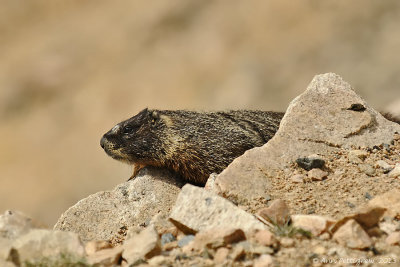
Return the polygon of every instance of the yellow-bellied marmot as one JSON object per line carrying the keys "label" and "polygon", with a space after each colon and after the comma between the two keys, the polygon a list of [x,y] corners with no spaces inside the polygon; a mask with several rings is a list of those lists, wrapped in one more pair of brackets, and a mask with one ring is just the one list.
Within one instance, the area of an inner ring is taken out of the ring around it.
{"label": "yellow-bellied marmot", "polygon": [[204,185],[211,173],[219,173],[231,163],[234,159],[243,154],[246,150],[264,145],[276,133],[284,113],[278,112],[244,110],[221,112],[199,112],[180,110],[151,110],[145,109],[135,116],[118,124],[103,136],[100,143],[105,152],[115,159],[134,165],[133,178],[140,169],[146,166],[163,167],[172,170],[181,175],[184,180],[193,184]]}

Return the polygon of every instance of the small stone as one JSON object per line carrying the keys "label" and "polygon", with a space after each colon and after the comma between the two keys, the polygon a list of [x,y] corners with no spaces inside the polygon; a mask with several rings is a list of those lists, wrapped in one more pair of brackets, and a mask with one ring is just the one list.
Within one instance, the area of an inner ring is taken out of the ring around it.
{"label": "small stone", "polygon": [[304,175],[300,174],[295,174],[297,175],[293,175],[290,179],[293,183],[303,183],[304,181]]}
{"label": "small stone", "polygon": [[364,196],[367,200],[371,200],[373,198],[367,191],[364,195]]}
{"label": "small stone", "polygon": [[153,257],[150,259],[149,259],[147,263],[151,266],[159,266],[168,265],[168,258],[162,255],[158,255],[158,256]]}
{"label": "small stone", "polygon": [[90,241],[85,244],[85,250],[87,255],[89,255],[93,254],[98,251],[104,249],[112,248],[112,246],[108,241],[102,240],[92,240],[94,241]]}
{"label": "small stone", "polygon": [[257,214],[266,220],[274,224],[280,225],[284,225],[288,221],[290,217],[289,208],[284,201],[280,199],[276,199],[271,203],[269,207],[265,208],[263,208],[257,211]]}
{"label": "small stone", "polygon": [[322,240],[329,240],[330,238],[330,234],[327,232],[324,233],[319,236],[319,238]]}
{"label": "small stone", "polygon": [[383,160],[379,160],[376,162],[376,166],[381,168],[384,169],[393,169],[393,167],[385,161]]}
{"label": "small stone", "polygon": [[182,238],[183,239],[178,240],[178,246],[182,248],[183,247],[187,245],[192,241],[194,240],[195,236],[193,235],[187,235]]}
{"label": "small stone", "polygon": [[371,239],[368,235],[362,228],[354,219],[350,219],[334,233],[333,238],[336,241],[340,244],[355,249],[365,249],[371,246],[373,243]]}
{"label": "small stone", "polygon": [[0,237],[0,260],[7,260],[9,257],[11,253],[12,247],[12,240],[11,240],[4,238]]}
{"label": "small stone", "polygon": [[365,160],[368,155],[368,152],[361,150],[351,150],[348,155],[348,158],[350,162],[355,163],[361,163]]}
{"label": "small stone", "polygon": [[317,215],[292,215],[291,217],[293,226],[297,228],[300,228],[310,232],[314,236],[318,236],[325,232],[327,232],[331,225],[332,226],[335,222],[336,221],[330,218]]}
{"label": "small stone", "polygon": [[368,206],[373,207],[378,207],[386,209],[385,214],[385,216],[389,216],[394,218],[398,216],[400,216],[400,190],[395,188],[381,195],[376,196],[376,197],[368,202]]}
{"label": "small stone", "polygon": [[213,228],[199,233],[195,236],[192,246],[194,250],[201,251],[205,248],[209,248],[214,249],[231,244],[246,240],[246,237],[244,233],[241,229],[227,228],[228,229],[217,228]]}
{"label": "small stone", "polygon": [[320,245],[313,248],[313,253],[320,255],[322,255],[326,254],[326,248],[323,246]]}
{"label": "small stone", "polygon": [[311,169],[307,174],[308,177],[312,179],[310,180],[317,181],[322,181],[322,180],[327,178],[328,174],[328,173],[320,169]]}
{"label": "small stone", "polygon": [[228,248],[222,247],[216,251],[216,252],[214,256],[214,260],[216,264],[222,264],[227,258],[230,251]]}
{"label": "small stone", "polygon": [[263,255],[262,255],[254,261],[254,267],[272,267],[273,265],[273,259],[271,255],[265,254]]}
{"label": "small stone", "polygon": [[161,251],[161,247],[159,235],[153,225],[150,225],[139,233],[133,236],[129,239],[124,242],[123,246],[124,250],[122,256],[129,264],[133,264],[140,260],[149,259],[154,256],[159,254]]}
{"label": "small stone", "polygon": [[375,174],[375,169],[369,164],[359,164],[358,167],[359,170],[369,176],[374,176]]}
{"label": "small stone", "polygon": [[274,245],[277,241],[274,235],[268,230],[260,230],[262,231],[258,231],[254,236],[255,239],[258,244],[265,246],[270,246]]}
{"label": "small stone", "polygon": [[325,161],[321,158],[313,155],[308,157],[300,158],[297,159],[296,162],[300,167],[308,171],[315,168],[321,168],[325,165]]}
{"label": "small stone", "polygon": [[123,246],[117,246],[119,247],[110,248],[99,250],[96,252],[88,256],[88,260],[89,264],[97,266],[112,266],[117,265],[121,258],[123,250]]}
{"label": "small stone", "polygon": [[163,246],[168,243],[172,242],[176,240],[175,236],[170,233],[166,233],[162,235],[161,238],[161,245]]}
{"label": "small stone", "polygon": [[394,178],[400,177],[400,165],[396,165],[396,167],[388,173],[389,177]]}
{"label": "small stone", "polygon": [[295,244],[293,239],[288,237],[285,237],[281,238],[280,242],[281,246],[287,248],[295,246],[293,245]]}
{"label": "small stone", "polygon": [[388,236],[385,241],[387,244],[392,245],[400,245],[400,232],[396,231],[398,232],[393,232],[390,234]]}

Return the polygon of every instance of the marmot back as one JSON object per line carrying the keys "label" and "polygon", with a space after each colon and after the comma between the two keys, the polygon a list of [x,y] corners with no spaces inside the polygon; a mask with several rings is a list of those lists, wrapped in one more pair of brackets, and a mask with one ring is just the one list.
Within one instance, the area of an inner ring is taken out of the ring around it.
{"label": "marmot back", "polygon": [[269,141],[276,132],[284,113],[277,112],[244,110],[220,112],[199,112],[180,110],[151,110],[145,109],[135,116],[118,124],[105,134],[101,140],[101,145],[107,154],[116,159],[134,165],[133,178],[140,169],[147,166],[165,167],[181,175],[185,181],[195,184],[204,185],[211,173],[219,173],[230,164],[233,160],[241,155],[248,149],[261,146]]}

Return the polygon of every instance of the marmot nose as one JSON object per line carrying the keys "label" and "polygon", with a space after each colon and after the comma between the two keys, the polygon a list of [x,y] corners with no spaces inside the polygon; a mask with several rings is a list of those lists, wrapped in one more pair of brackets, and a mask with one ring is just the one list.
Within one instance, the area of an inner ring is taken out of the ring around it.
{"label": "marmot nose", "polygon": [[103,136],[100,141],[100,146],[104,149],[106,141],[106,138]]}

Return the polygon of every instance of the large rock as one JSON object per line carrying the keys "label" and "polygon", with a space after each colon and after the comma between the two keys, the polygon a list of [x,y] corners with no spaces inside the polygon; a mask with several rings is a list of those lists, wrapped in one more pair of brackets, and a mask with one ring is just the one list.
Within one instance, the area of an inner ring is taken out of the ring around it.
{"label": "large rock", "polygon": [[147,168],[142,170],[134,180],[126,182],[117,186],[114,190],[110,191],[99,192],[88,197],[80,201],[65,212],[59,219],[54,228],[55,229],[77,232],[83,241],[96,240],[109,240],[113,243],[121,243],[126,233],[130,228],[148,224],[148,223],[155,214],[168,214],[177,197],[181,185],[172,174],[164,170],[152,168]]}
{"label": "large rock", "polygon": [[42,229],[33,229],[28,233],[16,239],[13,244],[13,248],[17,251],[18,258],[18,262],[22,263],[27,261],[32,262],[40,261],[44,258],[57,258],[62,255],[76,259],[82,258],[84,256],[85,252],[84,248],[77,234],[70,232],[57,231]]}
{"label": "large rock", "polygon": [[255,229],[264,229],[267,227],[260,222],[252,215],[239,208],[229,201],[213,193],[202,188],[187,184],[182,189],[176,201],[176,203],[170,215],[170,220],[181,230],[187,233],[194,233],[213,228],[236,228],[241,229],[246,232]]}
{"label": "large rock", "polygon": [[11,239],[14,239],[29,232],[31,229],[38,228],[44,228],[44,225],[36,221],[24,214],[18,211],[7,210],[4,214],[0,215],[0,237]]}
{"label": "large rock", "polygon": [[274,176],[274,171],[286,168],[298,158],[316,154],[323,156],[340,148],[349,149],[353,147],[370,147],[384,143],[390,143],[395,132],[400,132],[400,125],[394,123],[387,120],[378,112],[373,109],[352,90],[351,86],[338,75],[331,73],[315,76],[305,92],[291,102],[276,134],[269,142],[262,147],[250,150],[240,157],[234,160],[215,180],[214,191],[238,203],[245,203],[250,200],[268,194],[268,189]]}
{"label": "large rock", "polygon": [[134,264],[141,260],[148,259],[160,253],[161,251],[161,244],[159,236],[154,226],[150,224],[150,226],[138,233],[134,235],[129,239],[125,241],[123,246],[124,252],[123,250],[122,257],[130,264]]}

